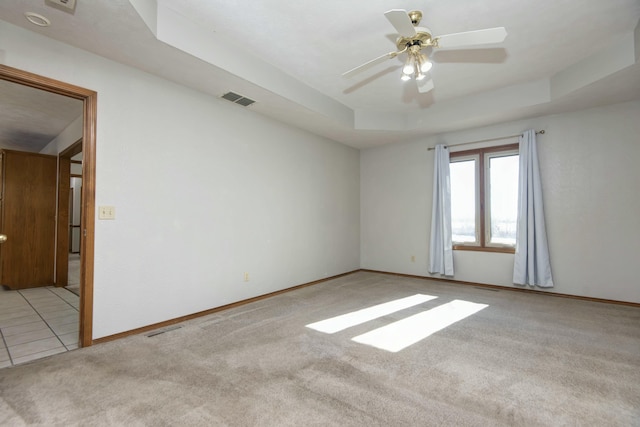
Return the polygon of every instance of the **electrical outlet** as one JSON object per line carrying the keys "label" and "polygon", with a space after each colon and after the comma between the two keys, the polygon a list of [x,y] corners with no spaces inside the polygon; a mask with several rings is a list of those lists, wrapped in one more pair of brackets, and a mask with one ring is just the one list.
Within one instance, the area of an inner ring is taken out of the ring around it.
{"label": "electrical outlet", "polygon": [[103,220],[107,220],[107,219],[111,220],[115,219],[115,207],[113,206],[99,206],[98,210],[99,214],[99,219]]}
{"label": "electrical outlet", "polygon": [[411,255],[410,260],[412,261],[410,262],[415,262],[415,255]]}
{"label": "electrical outlet", "polygon": [[247,282],[249,281],[249,274],[250,273],[246,272],[244,274],[244,281]]}

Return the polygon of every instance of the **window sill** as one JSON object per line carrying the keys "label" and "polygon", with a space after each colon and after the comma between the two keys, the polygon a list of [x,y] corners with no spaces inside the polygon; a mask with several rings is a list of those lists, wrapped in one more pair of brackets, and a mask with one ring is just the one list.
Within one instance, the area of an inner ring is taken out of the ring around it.
{"label": "window sill", "polygon": [[474,246],[458,245],[454,245],[453,250],[471,251],[486,252],[502,253],[506,253],[515,254],[515,248],[509,247],[484,247]]}

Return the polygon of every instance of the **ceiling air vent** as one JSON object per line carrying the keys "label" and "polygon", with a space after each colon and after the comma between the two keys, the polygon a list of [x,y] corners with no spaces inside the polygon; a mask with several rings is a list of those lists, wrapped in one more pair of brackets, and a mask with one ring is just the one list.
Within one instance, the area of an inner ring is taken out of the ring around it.
{"label": "ceiling air vent", "polygon": [[221,96],[221,98],[246,107],[254,103],[255,103],[255,101],[233,92],[228,92]]}
{"label": "ceiling air vent", "polygon": [[49,3],[50,5],[57,6],[67,9],[70,11],[74,11],[75,7],[76,0],[46,0],[46,3]]}

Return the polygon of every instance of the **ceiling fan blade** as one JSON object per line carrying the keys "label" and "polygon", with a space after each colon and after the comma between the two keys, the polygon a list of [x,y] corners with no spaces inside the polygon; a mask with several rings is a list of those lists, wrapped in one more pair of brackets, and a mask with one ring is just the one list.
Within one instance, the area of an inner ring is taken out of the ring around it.
{"label": "ceiling fan blade", "polygon": [[393,9],[388,11],[384,14],[389,21],[400,35],[406,37],[411,37],[415,35],[416,31],[406,11],[401,9]]}
{"label": "ceiling fan blade", "polygon": [[343,77],[348,78],[374,66],[385,61],[385,60],[393,58],[398,55],[399,52],[390,52],[367,62],[356,67],[342,74]]}
{"label": "ceiling fan blade", "polygon": [[507,35],[506,29],[503,26],[494,28],[472,31],[444,35],[436,37],[437,46],[440,48],[450,48],[486,44],[500,43],[504,41]]}
{"label": "ceiling fan blade", "polygon": [[417,88],[418,86],[418,91],[421,93],[426,93],[434,89],[434,84],[432,79],[430,78],[425,78],[421,80],[416,80]]}

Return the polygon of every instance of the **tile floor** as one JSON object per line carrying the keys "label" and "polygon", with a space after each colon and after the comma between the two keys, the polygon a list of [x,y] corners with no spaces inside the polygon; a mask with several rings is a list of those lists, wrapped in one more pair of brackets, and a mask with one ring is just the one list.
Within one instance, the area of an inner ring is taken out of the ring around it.
{"label": "tile floor", "polygon": [[13,290],[0,286],[0,368],[11,366],[73,349],[78,348],[79,324],[79,297],[65,288],[46,287],[17,290]]}

